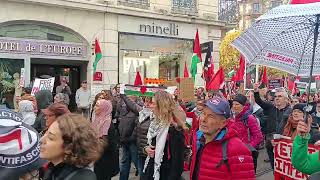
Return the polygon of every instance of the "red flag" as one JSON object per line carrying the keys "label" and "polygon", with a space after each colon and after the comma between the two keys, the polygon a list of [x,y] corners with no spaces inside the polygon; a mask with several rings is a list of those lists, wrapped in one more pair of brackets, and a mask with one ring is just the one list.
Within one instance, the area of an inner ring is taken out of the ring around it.
{"label": "red flag", "polygon": [[187,63],[185,61],[184,72],[184,76],[185,78],[189,78],[189,74],[187,66]]}
{"label": "red flag", "polygon": [[134,85],[137,86],[143,85],[141,77],[139,71],[137,71],[135,79]]}
{"label": "red flag", "polygon": [[295,93],[296,95],[297,89],[295,82],[293,81],[289,78],[288,79],[288,88],[290,92],[291,90],[293,96]]}
{"label": "red flag", "polygon": [[241,54],[239,62],[239,68],[236,74],[236,77],[235,78],[237,82],[242,82],[244,80],[245,68],[245,60],[243,56]]}
{"label": "red flag", "polygon": [[217,72],[213,77],[210,82],[210,83],[207,84],[207,89],[210,90],[219,90],[224,83],[224,71],[222,67],[220,67],[220,68]]}
{"label": "red flag", "polygon": [[267,69],[268,68],[264,67],[262,76],[261,81],[261,83],[265,85],[265,87],[268,83],[267,73]]}
{"label": "red flag", "polygon": [[290,3],[291,4],[304,4],[313,3],[320,2],[320,0],[291,0]]}
{"label": "red flag", "polygon": [[200,44],[198,30],[197,30],[194,42],[193,52],[196,53],[200,60],[201,62],[202,60],[201,49]]}

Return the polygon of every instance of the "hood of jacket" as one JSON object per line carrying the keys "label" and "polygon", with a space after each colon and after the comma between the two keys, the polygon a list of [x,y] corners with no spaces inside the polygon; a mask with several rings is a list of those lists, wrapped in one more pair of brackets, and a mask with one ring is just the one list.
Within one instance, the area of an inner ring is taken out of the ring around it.
{"label": "hood of jacket", "polygon": [[246,121],[244,120],[248,119],[249,115],[251,115],[253,113],[253,109],[250,104],[246,104],[241,112],[237,115],[236,114],[235,121]]}
{"label": "hood of jacket", "polygon": [[53,97],[51,91],[47,90],[42,90],[38,92],[35,95],[37,102],[37,106],[39,110],[42,109],[44,109],[48,107],[53,101]]}

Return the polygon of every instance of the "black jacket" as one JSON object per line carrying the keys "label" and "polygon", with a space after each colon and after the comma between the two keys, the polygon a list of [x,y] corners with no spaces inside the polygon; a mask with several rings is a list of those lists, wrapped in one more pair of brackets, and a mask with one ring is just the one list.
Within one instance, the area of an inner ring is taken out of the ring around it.
{"label": "black jacket", "polygon": [[97,177],[97,180],[106,180],[110,179],[119,173],[119,150],[117,142],[117,135],[115,126],[112,122],[108,131],[108,135],[103,137],[107,144],[101,157],[95,164],[94,171]]}
{"label": "black jacket", "polygon": [[[133,132],[137,122],[138,118],[138,114],[129,109],[125,103],[123,99],[120,99],[117,105],[116,119],[117,118],[119,122],[118,128],[120,137],[120,142],[121,144],[125,144],[133,142],[135,142],[135,140],[133,136]],[[121,96],[126,96],[124,95],[123,95]]]}
{"label": "black jacket", "polygon": [[[149,116],[147,117],[138,117],[143,119],[144,120],[140,122],[138,121],[135,123],[137,124],[134,130],[133,134],[133,138],[137,140],[136,141],[138,148],[138,155],[142,157],[146,157],[146,155],[144,152],[144,147],[148,145],[147,140],[147,135],[149,127],[151,121]],[[139,115],[139,112],[143,110],[143,107],[139,105],[139,104],[132,101],[127,97],[125,95],[121,95],[121,97],[129,109],[133,112]]]}
{"label": "black jacket", "polygon": [[262,125],[261,123],[262,130],[264,134],[269,134],[273,133],[282,134],[285,125],[286,125],[288,118],[292,111],[291,107],[289,106],[286,107],[280,110],[278,109],[272,104],[268,102],[262,100],[258,92],[254,92],[254,97],[256,102],[263,110]]}
{"label": "black jacket", "polygon": [[[178,180],[182,179],[181,175],[183,171],[184,159],[185,143],[184,145],[185,140],[184,133],[182,129],[177,130],[175,127],[171,126],[169,129],[168,136],[164,150],[164,154],[160,169],[160,180]],[[146,169],[146,172],[141,176],[140,180],[153,180],[154,159],[151,158]],[[152,140],[155,141],[155,138]]]}
{"label": "black jacket", "polygon": [[74,173],[72,172],[76,171],[78,172],[71,177],[67,180],[96,180],[96,176],[94,172],[88,169],[78,168],[72,165],[69,165],[62,163],[55,166],[54,166],[51,164],[49,164],[49,168],[44,177],[43,180],[65,180],[65,178],[67,178],[69,174]]}

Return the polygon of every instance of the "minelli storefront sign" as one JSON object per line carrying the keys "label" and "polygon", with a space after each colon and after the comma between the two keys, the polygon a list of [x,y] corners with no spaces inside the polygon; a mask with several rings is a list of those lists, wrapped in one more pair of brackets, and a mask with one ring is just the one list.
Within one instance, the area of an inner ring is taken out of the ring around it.
{"label": "minelli storefront sign", "polygon": [[167,23],[169,24],[164,26],[162,25],[158,25],[153,22],[152,24],[140,24],[139,29],[140,27],[139,32],[153,34],[162,35],[179,36],[179,26],[175,23]]}
{"label": "minelli storefront sign", "polygon": [[37,56],[37,55],[42,56],[60,56],[77,58],[82,59],[86,58],[87,54],[87,48],[85,45],[76,43],[70,43],[51,41],[32,40],[26,39],[4,38],[0,38],[0,53],[19,54],[25,54]]}

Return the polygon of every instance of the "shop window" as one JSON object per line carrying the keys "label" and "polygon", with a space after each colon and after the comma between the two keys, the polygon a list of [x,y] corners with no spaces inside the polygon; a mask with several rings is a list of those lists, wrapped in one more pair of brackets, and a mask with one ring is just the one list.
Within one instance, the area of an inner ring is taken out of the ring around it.
{"label": "shop window", "polygon": [[173,13],[184,14],[188,14],[192,15],[197,13],[197,1],[195,0],[172,0],[172,11]]}
{"label": "shop window", "polygon": [[119,79],[120,83],[124,83],[133,84],[135,79],[135,75],[138,70],[143,78],[158,78],[168,80],[173,80],[177,77],[182,77],[183,75],[184,62],[190,63],[192,55],[192,40],[177,39],[161,37],[148,36],[138,35],[124,34],[120,34],[120,39],[119,46],[120,50],[119,59]]}
{"label": "shop window", "polygon": [[261,13],[261,4],[259,3],[253,3],[253,7],[252,10],[253,8],[253,13],[256,14]]}
{"label": "shop window", "polygon": [[22,91],[22,89],[20,85],[19,86],[21,69],[22,68],[24,67],[24,60],[16,59],[8,59],[0,58],[0,100],[1,100],[0,104],[5,104],[8,108],[13,109],[17,107],[14,102],[15,102],[17,96],[21,95]]}
{"label": "shop window", "polygon": [[149,0],[118,0],[118,4],[121,5],[132,7],[139,8],[143,8],[145,9],[150,7],[150,5]]}

